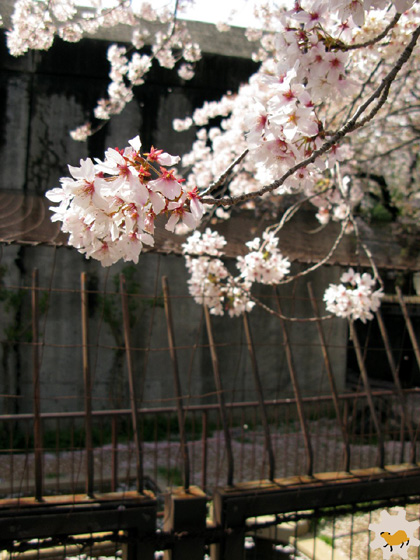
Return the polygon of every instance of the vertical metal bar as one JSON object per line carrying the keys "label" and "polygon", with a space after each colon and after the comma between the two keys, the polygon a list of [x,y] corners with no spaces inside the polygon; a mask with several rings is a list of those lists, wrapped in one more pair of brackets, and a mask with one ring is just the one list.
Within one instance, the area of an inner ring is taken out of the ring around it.
{"label": "vertical metal bar", "polygon": [[139,427],[138,404],[136,392],[136,388],[132,363],[130,332],[130,327],[128,301],[125,284],[125,278],[122,273],[120,276],[120,289],[122,309],[125,346],[127,367],[129,383],[130,400],[131,416],[135,449],[136,463],[136,477],[137,491],[143,493],[143,460],[142,449],[139,431]]}
{"label": "vertical metal bar", "polygon": [[177,410],[181,449],[183,461],[183,477],[185,490],[189,491],[190,481],[189,455],[185,432],[185,414],[183,408],[183,404],[181,384],[179,375],[178,362],[175,347],[175,340],[173,327],[172,314],[168,281],[165,275],[162,279],[162,284],[167,327],[169,349],[172,363]]}
{"label": "vertical metal bar", "polygon": [[60,494],[60,478],[61,480],[60,466],[60,418],[57,418],[55,423],[56,427],[55,430],[55,461],[56,483],[56,492]]}
{"label": "vertical metal bar", "polygon": [[42,502],[43,490],[42,439],[42,431],[40,413],[40,379],[39,356],[39,339],[38,322],[39,318],[38,313],[39,309],[38,292],[38,270],[34,268],[32,276],[32,328],[33,372],[33,396],[34,418],[33,428],[35,469],[35,499]]}
{"label": "vertical metal bar", "polygon": [[308,283],[307,286],[312,306],[316,319],[316,323],[326,370],[329,382],[338,423],[341,431],[344,445],[344,470],[349,472],[350,464],[350,447],[348,433],[342,420],[337,390],[326,343],[323,327],[320,319],[319,310],[316,299],[314,295],[311,283]]}
{"label": "vertical metal bar", "polygon": [[[303,403],[299,384],[294,365],[292,352],[286,326],[283,319],[279,318],[282,330],[285,350],[287,362],[296,402],[297,410],[304,440],[307,463],[307,467],[306,471],[309,476],[312,476],[313,472],[313,452],[311,440],[305,417]],[[277,306],[280,314],[282,313],[279,296],[276,289]]]}
{"label": "vertical metal bar", "polygon": [[71,492],[76,495],[75,481],[76,483],[75,470],[75,448],[74,427],[74,419],[71,420],[70,437],[71,460]]}
{"label": "vertical metal bar", "polygon": [[386,352],[396,389],[397,394],[399,401],[401,412],[402,425],[407,427],[407,429],[411,443],[411,450],[410,459],[413,464],[416,462],[416,439],[412,425],[407,412],[405,397],[398,374],[397,368],[395,362],[392,352],[387,331],[380,310],[377,310],[376,315]]}
{"label": "vertical metal bar", "polygon": [[114,492],[117,490],[118,484],[118,424],[117,426],[118,420],[117,416],[112,416],[111,423],[111,444],[112,448],[111,463],[111,491]]}
{"label": "vertical metal bar", "polygon": [[399,301],[400,306],[403,314],[406,325],[410,338],[412,344],[416,359],[419,368],[420,370],[420,351],[412,323],[408,313],[406,305],[400,288],[396,285],[396,291]]}
{"label": "vertical metal bar", "polygon": [[256,357],[254,346],[247,313],[244,313],[243,317],[246,339],[251,361],[254,380],[257,396],[264,432],[266,449],[267,449],[269,465],[269,479],[274,481],[275,465],[275,459],[272,444],[269,425],[264,401],[263,390]]}
{"label": "vertical metal bar", "polygon": [[92,388],[90,371],[89,354],[88,316],[88,295],[86,289],[87,278],[85,271],[81,275],[81,298],[82,332],[83,375],[84,379],[84,396],[85,418],[85,441],[86,463],[86,494],[93,497],[94,475],[93,446],[92,435]]}
{"label": "vertical metal bar", "polygon": [[357,360],[366,394],[372,420],[377,433],[378,443],[378,465],[380,468],[384,468],[385,457],[384,444],[382,430],[375,408],[366,368],[365,367],[364,361],[360,344],[353,321],[349,321],[350,329],[350,334],[355,350]]}
{"label": "vertical metal bar", "polygon": [[228,466],[227,479],[227,483],[229,486],[233,486],[234,462],[230,433],[227,418],[226,408],[222,383],[220,374],[218,358],[215,345],[212,328],[210,314],[208,307],[204,305],[204,309],[207,332],[214,376],[218,400],[220,416],[223,428],[226,450]]}
{"label": "vertical metal bar", "polygon": [[202,462],[201,473],[202,477],[201,484],[203,491],[206,492],[207,482],[207,459],[208,443],[207,439],[208,431],[208,413],[204,410],[202,413]]}
{"label": "vertical metal bar", "polygon": [[245,421],[245,412],[243,408],[241,408],[241,420],[240,424],[241,428],[240,447],[239,464],[239,480],[242,481],[243,479],[243,466],[244,460],[243,462],[244,450],[244,432],[246,428],[245,427],[246,422]]}

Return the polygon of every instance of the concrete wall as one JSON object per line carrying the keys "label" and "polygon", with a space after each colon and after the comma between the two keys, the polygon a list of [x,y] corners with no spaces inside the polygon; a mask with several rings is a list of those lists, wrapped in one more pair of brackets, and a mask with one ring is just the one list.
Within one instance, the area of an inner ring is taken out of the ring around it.
{"label": "concrete wall", "polygon": [[[9,295],[21,293],[23,299],[6,313],[3,301],[1,326],[3,343],[1,393],[18,395],[17,399],[3,398],[3,412],[30,412],[32,408],[32,362],[30,296],[29,290],[19,291],[14,286],[30,286],[32,268],[39,268],[41,312],[39,324],[42,345],[41,354],[42,406],[44,411],[77,410],[83,406],[83,377],[81,339],[80,272],[87,272],[91,294],[89,303],[91,352],[90,359],[94,384],[94,407],[98,409],[128,407],[128,381],[124,352],[120,350],[124,345],[120,296],[116,293],[121,270],[127,275],[127,288],[138,296],[131,298],[133,360],[139,392],[148,406],[174,405],[172,366],[168,349],[167,327],[162,298],[161,276],[168,276],[182,389],[190,404],[216,401],[212,364],[202,309],[188,297],[186,269],[182,257],[144,254],[136,267],[114,266],[107,270],[94,261],[88,261],[70,248],[20,247],[11,245],[3,248],[2,264],[6,267],[5,290]],[[214,316],[212,322],[227,401],[255,400],[255,389],[242,319]],[[257,307],[249,316],[260,374],[267,398],[285,398],[293,395],[280,320]],[[292,323],[286,322],[296,370],[304,395],[314,395],[330,393],[316,327],[313,323]],[[342,319],[325,322],[324,327],[337,384],[340,390],[344,388],[346,361],[347,323]],[[282,288],[279,293],[283,314],[293,316],[312,316],[305,279]],[[339,267],[320,269],[311,279],[315,293],[320,298],[327,283],[338,279]],[[276,303],[271,289],[265,288],[260,295],[275,309]],[[8,331],[14,332],[15,346],[8,337]]]}
{"label": "concrete wall", "polygon": [[[205,100],[217,99],[228,89],[233,90],[252,73],[255,65],[247,59],[210,53],[199,63],[196,77],[186,84],[173,72],[157,69],[152,72],[146,85],[138,89],[135,101],[85,144],[75,143],[67,133],[88,119],[97,98],[105,94],[107,84],[106,41],[86,40],[73,46],[59,41],[46,53],[31,53],[17,60],[9,56],[2,39],[0,54],[0,189],[40,194],[57,185],[60,177],[67,174],[66,164],[77,165],[79,158],[101,156],[107,146],[125,146],[128,139],[140,133],[145,146],[152,144],[178,154],[188,150],[193,138],[190,132],[179,134],[171,130],[171,119],[189,114]],[[29,290],[17,290],[30,285],[32,268],[39,268],[42,305],[40,323],[43,345],[41,353],[42,411],[78,410],[83,407],[80,300],[80,272],[87,271],[91,289],[97,292],[90,297],[91,362],[94,380],[94,409],[128,406],[128,385],[123,353],[119,349],[123,344],[119,295],[102,295],[103,290],[112,291],[122,269],[131,274],[131,269],[118,264],[105,271],[99,263],[87,261],[74,250],[65,248],[15,246],[1,247],[2,283],[0,310],[0,336],[2,343],[0,386],[2,412],[30,412],[32,408],[32,357]],[[144,296],[132,309],[133,319],[132,339],[134,364],[140,392],[148,406],[172,405],[174,394],[164,312],[161,298],[161,276],[168,275],[173,302],[173,310],[183,391],[191,405],[215,400],[212,366],[201,308],[188,298],[185,267],[182,257],[144,254],[134,272],[130,286]],[[227,400],[255,400],[255,393],[241,319],[216,318],[213,322]],[[281,398],[292,394],[279,320],[256,308],[250,316],[258,361],[266,398]],[[315,325],[291,322],[288,326],[296,368],[304,394],[329,393]],[[345,377],[347,328],[345,321],[332,321],[325,326],[338,387],[343,389]],[[311,316],[305,279],[281,289],[284,314]],[[328,284],[340,276],[339,267],[325,267],[310,278],[319,298]],[[272,295],[271,290],[265,288],[263,295]]]}

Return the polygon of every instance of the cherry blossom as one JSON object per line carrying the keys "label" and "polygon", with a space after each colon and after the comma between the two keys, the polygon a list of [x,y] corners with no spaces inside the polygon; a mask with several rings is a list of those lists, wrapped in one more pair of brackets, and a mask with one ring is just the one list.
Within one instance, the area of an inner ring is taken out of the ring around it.
{"label": "cherry blossom", "polygon": [[[158,170],[154,165],[160,161],[173,166],[180,158],[153,148],[147,153],[141,153],[141,140],[138,136],[129,141],[129,146],[123,149],[111,148],[106,151],[104,160],[80,160],[80,167],[69,166],[71,177],[65,177],[60,180],[62,188],[54,188],[46,193],[47,198],[60,206],[50,208],[53,212],[52,221],[61,221],[63,231],[69,233],[69,242],[88,258],[100,260],[103,266],[109,266],[121,259],[137,263],[144,244],[153,246],[154,220],[160,214],[165,214],[169,218],[166,226],[168,230],[173,231],[179,219],[191,229],[196,227],[201,216],[199,194],[195,191],[183,190],[182,180],[177,177],[174,169],[169,170],[161,165]],[[193,201],[194,211],[190,210]]]}
{"label": "cherry blossom", "polygon": [[373,313],[379,309],[380,301],[384,294],[381,288],[374,290],[376,282],[369,273],[359,274],[351,268],[341,276],[339,285],[331,284],[324,294],[324,298],[327,310],[339,317],[344,317],[353,320],[359,319],[365,323],[373,318]]}
{"label": "cherry blossom", "polygon": [[224,315],[226,311],[231,317],[239,315],[251,310],[255,304],[250,300],[250,292],[251,284],[240,277],[233,278],[221,259],[226,241],[223,236],[207,228],[203,234],[197,231],[191,236],[183,246],[183,251],[185,255],[186,265],[190,275],[188,282],[189,292],[197,303],[208,306],[211,313],[215,315]]}
{"label": "cherry blossom", "polygon": [[236,265],[240,273],[237,277],[233,277],[229,272],[221,259],[226,241],[223,236],[207,228],[204,233],[196,231],[191,235],[183,246],[183,252],[186,256],[186,265],[190,275],[188,282],[190,293],[198,303],[207,305],[213,314],[222,315],[226,312],[231,316],[236,316],[251,310],[255,304],[251,298],[251,289],[255,282],[268,285],[277,283],[289,274],[290,264],[287,258],[283,257],[277,246],[279,241],[273,232],[264,232],[262,239],[257,238],[247,243],[249,253],[245,257],[237,256]]}
{"label": "cherry blossom", "polygon": [[[152,146],[144,153],[138,136],[123,150],[108,148],[103,160],[81,160],[79,166],[69,166],[70,177],[60,179],[61,187],[51,189],[46,195],[54,204],[52,220],[59,221],[76,249],[108,266],[121,259],[137,262],[144,245],[152,246],[156,217],[164,215],[167,231],[192,231],[204,217],[212,223],[229,218],[233,206],[275,216],[278,222],[249,243],[235,262],[239,273],[235,276],[227,269],[223,253],[224,239],[209,230],[194,232],[184,245],[191,295],[214,313],[236,315],[251,310],[255,303],[252,293],[254,283],[281,284],[292,280],[290,259],[280,251],[282,226],[296,211],[311,204],[322,229],[330,220],[341,224],[340,234],[332,244],[331,255],[345,234],[361,236],[355,216],[357,212],[368,222],[380,200],[383,210],[404,225],[416,223],[420,217],[418,149],[418,101],[420,94],[416,42],[420,34],[420,7],[407,0],[374,0],[303,0],[280,7],[257,6],[260,17],[259,28],[245,30],[246,37],[256,42],[253,58],[260,66],[241,88],[174,120],[173,127],[177,132],[195,128],[196,138],[190,151],[180,158]],[[154,64],[177,71],[182,80],[191,80],[201,55],[200,46],[191,39],[186,23],[180,20],[181,2],[173,12],[145,2],[135,6],[130,2],[110,2],[106,8],[99,1],[86,13],[71,0],[16,0],[7,39],[10,52],[16,57],[30,49],[49,49],[56,34],[67,41],[77,41],[88,33],[123,23],[132,26],[132,46],[111,45],[107,52],[110,82],[106,96],[93,107],[94,119],[70,132],[75,140],[85,140],[133,100],[133,88],[141,87]],[[349,270],[338,285],[330,285],[324,296],[328,311],[338,316],[367,321],[379,307],[382,292],[371,275]],[[189,171],[185,181],[179,177],[173,166],[180,164]],[[304,273],[308,273],[329,259],[330,253]],[[217,28],[229,34],[227,22],[219,22]],[[153,31],[148,22],[159,22],[159,29]]]}
{"label": "cherry blossom", "polygon": [[241,276],[248,282],[259,282],[265,284],[277,284],[290,272],[290,261],[282,255],[277,246],[279,239],[275,237],[273,233],[264,232],[262,242],[258,237],[246,244],[251,251],[244,257],[239,256],[237,259],[237,266],[241,272]]}

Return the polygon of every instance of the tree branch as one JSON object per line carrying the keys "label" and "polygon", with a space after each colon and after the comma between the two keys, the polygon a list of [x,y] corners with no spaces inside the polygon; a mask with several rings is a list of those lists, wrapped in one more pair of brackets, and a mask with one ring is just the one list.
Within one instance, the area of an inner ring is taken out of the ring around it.
{"label": "tree branch", "polygon": [[[338,131],[318,149],[313,152],[312,155],[293,166],[280,178],[270,184],[263,187],[257,191],[233,197],[218,199],[211,197],[203,197],[202,202],[206,204],[229,206],[259,197],[275,190],[282,186],[286,180],[298,170],[312,163],[320,156],[327,152],[341,139],[351,132],[363,126],[373,119],[385,102],[390,88],[398,73],[404,65],[409,59],[420,35],[420,25],[413,33],[411,41],[404,50],[394,66],[378,87],[371,95],[356,111],[353,117]],[[377,98],[378,100],[376,105],[362,121],[358,122],[359,119],[368,108]]]}
{"label": "tree branch", "polygon": [[212,183],[200,194],[201,196],[206,195],[212,192],[222,185],[228,177],[233,170],[235,166],[241,162],[245,157],[248,154],[249,150],[245,149],[233,162],[223,173],[216,181]]}
{"label": "tree branch", "polygon": [[342,51],[347,51],[362,48],[368,47],[373,45],[385,38],[389,32],[393,29],[399,20],[402,14],[396,13],[394,17],[385,29],[377,36],[369,40],[364,42],[351,45],[338,41],[332,45],[332,47]]}

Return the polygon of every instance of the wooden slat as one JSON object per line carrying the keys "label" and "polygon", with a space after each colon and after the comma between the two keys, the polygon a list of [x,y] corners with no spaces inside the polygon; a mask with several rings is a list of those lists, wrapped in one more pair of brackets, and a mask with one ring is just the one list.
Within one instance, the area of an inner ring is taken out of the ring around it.
{"label": "wooden slat", "polygon": [[216,489],[214,499],[215,508],[219,513],[217,521],[224,527],[241,527],[247,518],[259,516],[343,505],[349,505],[377,500],[385,500],[397,497],[407,497],[412,496],[416,488],[420,488],[420,465],[413,467],[407,464],[397,469],[392,467],[383,469],[377,468],[358,470],[351,473],[326,473],[309,477],[292,477],[288,479],[277,479],[273,482],[267,481],[260,481],[252,483],[238,484],[233,488],[228,487]]}
{"label": "wooden slat", "polygon": [[134,528],[153,534],[156,530],[157,502],[151,493],[141,496],[135,493],[115,493],[92,499],[87,498],[86,495],[54,497],[45,497],[42,503],[32,499],[0,500],[0,542],[32,538],[42,538],[63,535],[72,535],[89,532],[113,531]]}

